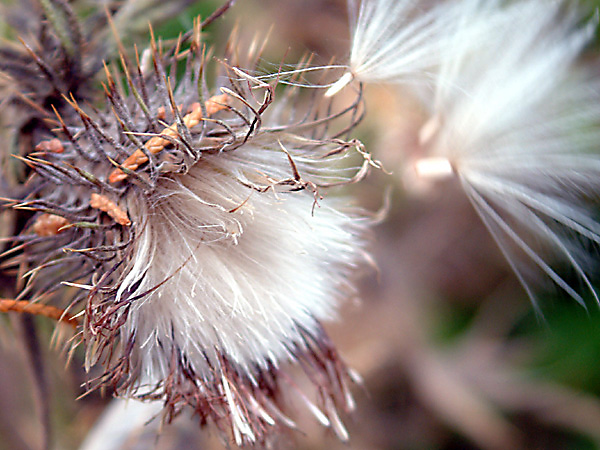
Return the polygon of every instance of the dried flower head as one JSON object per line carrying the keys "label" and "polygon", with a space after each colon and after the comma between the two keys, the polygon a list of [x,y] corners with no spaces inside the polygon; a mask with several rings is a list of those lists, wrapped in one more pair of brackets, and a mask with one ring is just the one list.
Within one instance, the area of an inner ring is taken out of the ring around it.
{"label": "dried flower head", "polygon": [[202,423],[213,421],[239,445],[265,442],[278,427],[295,427],[277,398],[281,382],[294,386],[285,370],[287,362],[298,361],[316,388],[316,401],[298,390],[298,397],[324,426],[331,426],[341,439],[348,438],[337,411],[350,411],[354,405],[346,382],[352,377],[319,323],[334,316],[340,299],[353,295],[352,273],[362,260],[367,219],[347,204],[347,197],[322,198],[327,189],[361,180],[370,166],[377,166],[358,141],[346,138],[361,116],[361,90],[349,105],[332,104],[338,99],[323,99],[322,90],[302,89],[291,79],[288,87],[279,84],[283,77],[300,76],[305,69],[259,77],[254,75],[259,55],[250,51],[240,59],[241,46],[235,41],[221,63],[216,88],[208,88],[204,75],[211,61],[201,40],[201,24],[197,21],[193,30],[171,45],[153,39],[149,49],[132,61],[124,52],[119,56],[123,73],[111,65],[106,65],[105,108],[91,109],[72,95],[61,98],[71,110],[55,108],[54,135],[42,131],[23,160],[31,170],[26,197],[8,202],[11,207],[36,212],[14,242],[4,266],[26,274],[27,281],[18,298],[60,298],[65,284],[80,288],[68,311],[83,310],[82,340],[88,369],[101,362],[106,372],[89,383],[89,389],[110,385],[117,395],[164,402],[164,420],[168,422],[187,408],[197,413]]}

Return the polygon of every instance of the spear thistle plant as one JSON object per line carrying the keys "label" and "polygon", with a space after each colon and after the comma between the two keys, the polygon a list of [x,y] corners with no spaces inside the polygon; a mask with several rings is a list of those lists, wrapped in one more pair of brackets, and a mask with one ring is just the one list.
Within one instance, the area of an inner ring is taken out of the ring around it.
{"label": "spear thistle plant", "polygon": [[[85,351],[85,366],[88,371],[100,363],[105,373],[89,381],[88,390],[108,386],[117,396],[164,403],[163,420],[168,423],[185,410],[196,413],[201,423],[213,422],[238,445],[268,442],[277,429],[296,426],[278,397],[281,386],[296,386],[287,363],[298,362],[315,387],[316,399],[296,388],[297,397],[322,424],[331,427],[342,440],[348,437],[337,410],[350,412],[354,404],[347,382],[357,377],[344,365],[320,323],[335,316],[338,302],[354,294],[353,271],[363,262],[367,220],[360,211],[350,209],[346,197],[325,197],[325,193],[338,186],[361,181],[371,166],[377,166],[358,141],[346,137],[361,118],[362,100],[360,88],[349,102],[323,98],[323,90],[303,89],[294,81],[305,69],[260,78],[255,75],[260,53],[232,40],[218,64],[216,87],[207,86],[205,74],[213,65],[201,37],[202,25],[198,20],[192,30],[170,45],[153,38],[148,49],[132,56],[121,50],[120,67],[105,64],[103,90],[105,107],[91,108],[88,103],[99,98],[88,86],[80,92],[55,82],[61,75],[29,44],[25,53],[38,70],[35,74],[56,91],[46,105],[35,105],[44,118],[30,135],[31,145],[18,158],[30,169],[20,197],[6,200],[7,207],[33,212],[5,255],[4,267],[27,280],[16,296],[20,300],[64,302],[75,287],[64,317],[81,311],[80,341]],[[57,48],[68,56],[73,38],[58,24],[53,24]],[[14,88],[23,99],[31,79]]]}

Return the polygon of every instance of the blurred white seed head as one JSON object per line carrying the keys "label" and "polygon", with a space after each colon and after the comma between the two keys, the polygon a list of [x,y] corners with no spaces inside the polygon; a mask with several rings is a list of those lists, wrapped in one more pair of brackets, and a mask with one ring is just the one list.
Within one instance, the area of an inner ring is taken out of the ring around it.
{"label": "blurred white seed head", "polygon": [[[600,227],[586,206],[600,184],[600,155],[596,152],[600,138],[600,86],[574,63],[595,30],[595,21],[581,28],[582,13],[562,1],[546,2],[523,0],[504,5],[473,7],[459,28],[455,29],[453,51],[444,55],[436,80],[433,94],[423,95],[430,107],[430,119],[421,130],[420,139],[427,153],[425,158],[416,162],[415,169],[424,176],[439,175],[441,167],[452,170],[532,299],[535,295],[530,283],[531,263],[571,296],[584,305],[584,297],[553,268],[552,262],[561,261],[569,265],[594,298],[598,300],[589,278],[592,267],[588,250],[583,249],[582,241],[600,243]],[[475,34],[480,38],[471,42],[466,38]],[[488,31],[480,33],[485,25]]]}

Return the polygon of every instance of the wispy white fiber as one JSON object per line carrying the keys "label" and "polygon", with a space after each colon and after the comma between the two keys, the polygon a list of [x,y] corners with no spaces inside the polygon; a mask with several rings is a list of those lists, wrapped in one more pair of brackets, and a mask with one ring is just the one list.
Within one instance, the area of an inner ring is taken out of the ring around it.
{"label": "wispy white fiber", "polygon": [[255,366],[267,367],[288,359],[290,348],[302,341],[298,326],[313,333],[317,328],[317,321],[334,317],[338,300],[352,292],[349,281],[351,270],[361,258],[363,221],[339,211],[346,208],[343,200],[325,198],[313,211],[314,193],[309,190],[296,192],[284,186],[263,189],[276,181],[290,178],[292,170],[283,146],[288,150],[302,176],[314,181],[337,180],[345,169],[329,167],[322,157],[327,148],[307,153],[293,148],[293,141],[280,141],[270,135],[264,142],[256,140],[233,151],[205,156],[185,175],[164,180],[152,204],[135,201],[129,206],[130,215],[142,225],[136,244],[135,255],[120,288],[119,296],[140,294],[159,285],[154,291],[133,305],[124,330],[125,335],[135,334],[140,347],[140,358],[148,379],[164,379],[170,374],[166,365],[174,348],[186,357],[196,373],[212,378],[206,358],[214,364],[222,356],[251,373]]}
{"label": "wispy white fiber", "polygon": [[[454,36],[454,50],[445,55],[437,76],[434,93],[427,99],[432,115],[421,131],[421,140],[429,157],[417,162],[423,167],[448,167],[440,164],[445,158],[459,179],[463,188],[529,294],[534,299],[529,270],[536,267],[578,302],[585,304],[584,296],[555,270],[553,263],[560,262],[569,265],[594,299],[598,300],[589,278],[592,267],[590,249],[600,242],[600,227],[587,205],[600,187],[600,84],[576,64],[576,59],[595,31],[595,22],[581,27],[582,14],[562,1],[542,2],[535,0],[523,0],[502,5],[473,7]],[[473,36],[472,27],[479,28],[488,25],[487,33],[469,43],[463,36]],[[448,175],[445,170],[438,175]]]}
{"label": "wispy white fiber", "polygon": [[[473,8],[482,1],[472,0],[437,2],[431,7],[426,7],[422,1],[414,0],[350,0],[349,7],[352,40],[349,65],[349,71],[328,89],[327,96],[333,96],[354,78],[364,82],[406,83],[429,84],[437,68],[444,57],[456,45],[454,31]],[[462,36],[467,42],[477,38],[474,36]],[[470,28],[471,32],[475,33],[476,29]]]}

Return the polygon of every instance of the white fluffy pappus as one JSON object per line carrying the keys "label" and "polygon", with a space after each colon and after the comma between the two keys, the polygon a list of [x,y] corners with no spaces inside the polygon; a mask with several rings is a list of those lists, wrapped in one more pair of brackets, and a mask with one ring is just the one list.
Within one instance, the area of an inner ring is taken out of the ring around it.
{"label": "white fluffy pappus", "polygon": [[354,79],[364,82],[375,83],[429,84],[434,77],[435,71],[444,56],[451,52],[454,41],[452,31],[463,21],[466,14],[478,1],[468,0],[460,2],[439,2],[426,8],[420,0],[349,0],[348,4],[350,20],[351,44],[349,71],[329,88],[326,95],[333,96]]}
{"label": "white fluffy pappus", "polygon": [[[130,367],[124,397],[160,398],[176,412],[167,414],[167,422],[185,405],[192,407],[203,420],[225,421],[237,445],[264,442],[278,426],[296,427],[274,398],[280,382],[296,386],[285,372],[287,363],[299,361],[320,393],[315,403],[296,387],[297,396],[321,424],[331,427],[342,440],[349,438],[336,409],[353,410],[354,402],[344,379],[356,380],[353,372],[345,367],[322,329],[320,321],[334,318],[340,301],[356,294],[352,284],[353,273],[364,261],[365,232],[370,221],[349,205],[347,196],[321,198],[318,187],[348,183],[364,172],[368,160],[355,168],[342,141],[317,141],[281,133],[267,133],[231,151],[207,153],[185,174],[164,178],[151,195],[131,195],[127,209],[136,227],[135,243],[114,301],[115,305],[131,304],[114,315],[120,326],[121,358]],[[120,377],[118,363],[112,373]],[[95,363],[93,354],[88,363]]]}
{"label": "white fluffy pappus", "polygon": [[[507,4],[470,9],[470,18],[455,35],[456,50],[446,55],[440,68],[433,94],[429,96],[430,117],[421,130],[420,139],[427,157],[416,162],[415,169],[422,176],[431,178],[455,175],[535,305],[534,272],[542,272],[566,293],[585,306],[585,296],[554,268],[553,263],[561,262],[570,266],[593,299],[599,301],[590,279],[593,263],[593,247],[600,242],[600,226],[593,217],[592,203],[600,187],[600,155],[597,148],[600,141],[600,83],[576,64],[576,59],[595,31],[595,21],[581,27],[582,13],[562,1],[546,2],[523,0]],[[480,23],[490,24],[486,35],[468,44],[463,36],[472,36],[472,26],[481,28]]]}
{"label": "white fluffy pappus", "polygon": [[[278,188],[257,192],[248,186],[268,186],[271,180],[289,178],[290,164],[283,150],[254,144],[244,146],[230,153],[207,155],[185,175],[165,181],[154,196],[155,203],[134,202],[129,210],[143,225],[128,274],[120,288],[120,293],[140,294],[166,280],[161,286],[132,307],[126,333],[135,333],[143,349],[144,366],[150,375],[167,376],[168,370],[162,366],[165,358],[154,359],[155,352],[165,352],[164,343],[173,332],[180,350],[186,353],[197,370],[206,370],[206,358],[216,362],[218,352],[222,352],[233,362],[251,371],[256,364],[264,368],[288,357],[288,344],[301,341],[298,326],[314,333],[317,321],[334,318],[338,299],[352,293],[348,280],[359,259],[362,246],[362,222],[337,210],[336,206],[343,206],[343,200],[326,198],[313,212],[314,195],[310,192],[277,192]],[[306,173],[302,158],[293,158],[301,171]]]}

